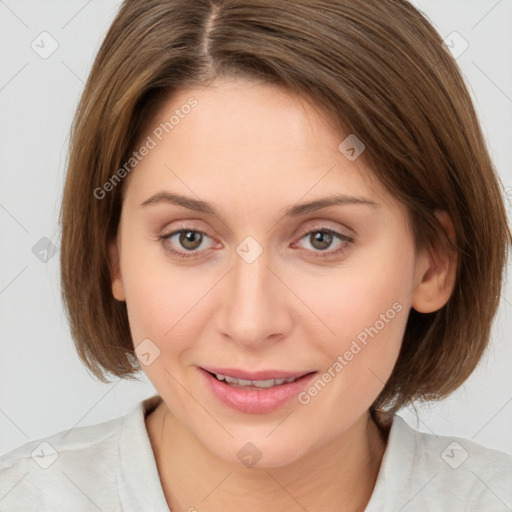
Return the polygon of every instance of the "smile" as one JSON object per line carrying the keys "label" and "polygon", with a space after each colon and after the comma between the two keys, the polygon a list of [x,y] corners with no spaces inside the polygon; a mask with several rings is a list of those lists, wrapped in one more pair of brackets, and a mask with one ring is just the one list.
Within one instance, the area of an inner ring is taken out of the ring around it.
{"label": "smile", "polygon": [[228,407],[244,413],[260,414],[274,411],[293,399],[302,392],[318,371],[300,372],[280,371],[272,370],[256,372],[249,372],[237,369],[203,368],[198,369],[205,380],[206,386],[215,400]]}
{"label": "smile", "polygon": [[269,388],[287,383],[293,382],[297,380],[302,377],[293,377],[285,379],[252,380],[240,379],[226,375],[220,374],[212,374],[220,381],[224,381],[230,385],[234,387],[248,387],[265,388]]}

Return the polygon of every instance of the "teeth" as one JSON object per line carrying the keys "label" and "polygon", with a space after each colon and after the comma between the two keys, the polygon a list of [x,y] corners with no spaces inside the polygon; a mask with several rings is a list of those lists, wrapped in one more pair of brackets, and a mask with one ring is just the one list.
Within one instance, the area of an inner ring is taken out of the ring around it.
{"label": "teeth", "polygon": [[287,383],[293,382],[300,377],[294,377],[286,379],[280,379],[258,380],[252,380],[240,379],[220,374],[215,374],[218,380],[222,381],[224,380],[228,383],[233,384],[238,387],[247,387],[252,386],[260,388],[269,388]]}

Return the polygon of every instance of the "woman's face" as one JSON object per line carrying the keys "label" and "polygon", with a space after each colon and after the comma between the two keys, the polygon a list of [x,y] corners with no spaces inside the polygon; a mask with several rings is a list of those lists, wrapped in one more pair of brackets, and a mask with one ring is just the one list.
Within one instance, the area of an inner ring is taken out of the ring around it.
{"label": "woman's face", "polygon": [[[173,415],[210,451],[225,460],[241,464],[246,455],[262,458],[255,465],[274,466],[287,464],[341,437],[359,422],[384,386],[397,359],[414,289],[425,269],[414,249],[405,211],[375,182],[356,154],[363,148],[351,137],[338,149],[348,134],[340,136],[310,104],[274,87],[241,80],[218,80],[210,87],[181,90],[166,102],[141,140],[137,165],[127,179],[117,242],[112,248],[112,258],[119,261],[119,273],[114,276],[113,287],[115,298],[126,301],[133,341],[143,368]],[[212,372],[246,380],[228,383],[212,376]],[[283,378],[299,378],[295,382],[281,383]]]}

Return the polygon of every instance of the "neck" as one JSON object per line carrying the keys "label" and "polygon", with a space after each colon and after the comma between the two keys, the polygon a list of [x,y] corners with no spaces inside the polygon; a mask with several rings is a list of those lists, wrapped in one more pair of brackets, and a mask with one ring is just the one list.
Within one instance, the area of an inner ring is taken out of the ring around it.
{"label": "neck", "polygon": [[349,512],[364,511],[373,491],[384,452],[388,428],[379,428],[368,413],[361,417],[351,428],[340,437],[311,451],[308,455],[285,466],[268,468],[238,466],[227,462],[210,452],[162,403],[146,418],[146,424],[167,503],[172,512],[183,512],[194,511],[205,512],[222,510],[226,512],[243,510],[249,512],[260,512],[271,510],[306,510],[310,512]]}

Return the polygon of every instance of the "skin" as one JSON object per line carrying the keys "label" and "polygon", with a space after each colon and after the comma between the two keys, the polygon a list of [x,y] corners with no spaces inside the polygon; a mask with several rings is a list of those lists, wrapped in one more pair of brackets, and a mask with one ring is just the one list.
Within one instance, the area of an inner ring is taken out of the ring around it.
{"label": "skin", "polygon": [[[440,250],[416,251],[405,210],[372,177],[360,158],[350,162],[337,148],[343,138],[313,105],[277,87],[238,79],[218,79],[211,86],[178,91],[165,102],[141,140],[193,96],[199,103],[137,166],[124,183],[124,198],[117,239],[111,244],[113,296],[126,304],[135,348],[148,337],[161,353],[150,365],[142,367],[164,401],[145,420],[166,497],[172,512],[197,511],[341,511],[363,510],[371,496],[385,449],[387,431],[369,420],[368,409],[386,383],[396,361],[410,307],[426,313],[444,306],[454,286],[455,260]],[[235,367],[252,371],[272,369],[324,372],[366,327],[371,326],[397,302],[403,309],[305,406],[293,400],[271,413],[253,414],[236,411],[218,401],[205,384],[197,366]],[[377,205],[353,204],[336,205],[296,217],[282,217],[286,208],[335,193],[364,197]],[[165,190],[212,203],[219,215],[196,212],[164,202],[141,206],[150,196]],[[193,251],[180,244],[180,234],[166,240],[158,238],[180,228],[207,233]],[[248,235],[261,245],[263,253],[250,265],[235,250]],[[249,441],[261,451],[261,459],[251,468],[243,466],[236,453]],[[311,233],[328,228],[355,240],[344,244],[334,237],[323,251]],[[198,259],[183,260],[169,252],[169,247],[184,254],[199,253]],[[438,215],[449,232],[452,225],[444,213]],[[322,259],[317,255],[341,248],[341,252]]]}

